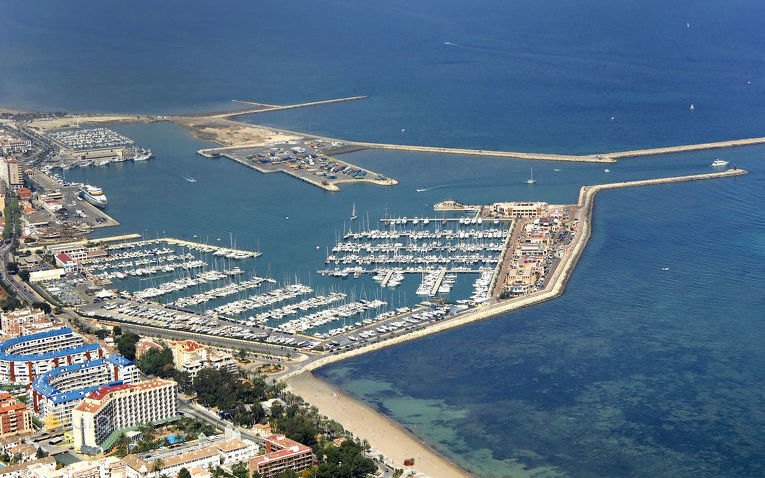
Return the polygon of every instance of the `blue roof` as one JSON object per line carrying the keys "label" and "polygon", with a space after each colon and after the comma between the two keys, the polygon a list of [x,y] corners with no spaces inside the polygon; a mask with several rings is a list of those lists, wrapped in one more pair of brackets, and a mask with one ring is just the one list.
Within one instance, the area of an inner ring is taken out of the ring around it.
{"label": "blue roof", "polygon": [[106,358],[107,361],[119,367],[123,367],[133,365],[133,362],[118,354],[113,354]]}
{"label": "blue roof", "polygon": [[73,400],[84,399],[86,395],[105,386],[111,386],[124,384],[122,380],[118,380],[102,384],[70,391],[55,395],[50,398],[53,403],[56,404],[68,402]]}
{"label": "blue roof", "polygon": [[122,384],[122,380],[98,384],[94,386],[86,387],[66,392],[61,392],[55,387],[50,384],[50,380],[59,375],[70,372],[83,369],[101,366],[108,362],[120,367],[133,364],[131,362],[118,354],[114,354],[106,359],[98,359],[83,363],[69,365],[56,368],[41,375],[31,384],[32,388],[42,395],[48,397],[56,404],[80,398],[82,398],[89,393],[103,386]]}
{"label": "blue roof", "polygon": [[0,343],[0,360],[13,361],[31,361],[44,360],[89,351],[94,351],[100,349],[99,344],[86,344],[76,347],[40,354],[20,355],[6,352],[7,348],[33,340],[44,338],[48,338],[72,333],[71,328],[56,329],[58,330],[47,331],[10,339]]}

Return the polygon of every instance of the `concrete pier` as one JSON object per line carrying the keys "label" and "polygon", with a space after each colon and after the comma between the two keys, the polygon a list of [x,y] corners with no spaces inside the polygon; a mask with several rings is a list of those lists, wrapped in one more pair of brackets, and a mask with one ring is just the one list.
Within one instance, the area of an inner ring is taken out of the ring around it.
{"label": "concrete pier", "polygon": [[443,270],[440,270],[435,282],[430,292],[430,296],[434,296],[437,294],[443,280],[446,274],[446,269],[441,269]]}
{"label": "concrete pier", "polygon": [[349,97],[309,102],[289,105],[273,105],[255,102],[240,100],[231,100],[233,102],[253,105],[257,107],[243,110],[239,110],[228,112],[224,112],[202,115],[208,118],[226,118],[249,114],[277,111],[291,109],[322,105],[364,99],[368,96],[355,96]]}
{"label": "concrete pier", "polygon": [[394,144],[347,141],[345,144],[364,148],[450,154],[498,157],[532,160],[607,163],[615,163],[620,159],[633,157],[661,155],[665,154],[746,146],[765,144],[765,137],[753,138],[676,146],[655,148],[598,154],[578,155],[534,153],[488,150]]}
{"label": "concrete pier", "polygon": [[386,287],[391,278],[393,274],[393,271],[388,271],[384,279],[381,283],[381,287]]}

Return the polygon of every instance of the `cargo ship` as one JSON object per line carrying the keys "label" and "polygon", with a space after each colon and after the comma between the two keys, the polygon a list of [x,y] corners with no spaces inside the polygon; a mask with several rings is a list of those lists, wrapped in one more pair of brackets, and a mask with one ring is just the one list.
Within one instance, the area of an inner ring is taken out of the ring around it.
{"label": "cargo ship", "polygon": [[88,184],[80,186],[79,193],[80,197],[91,204],[97,207],[104,209],[107,207],[107,196],[103,192],[101,188],[95,186],[87,185]]}

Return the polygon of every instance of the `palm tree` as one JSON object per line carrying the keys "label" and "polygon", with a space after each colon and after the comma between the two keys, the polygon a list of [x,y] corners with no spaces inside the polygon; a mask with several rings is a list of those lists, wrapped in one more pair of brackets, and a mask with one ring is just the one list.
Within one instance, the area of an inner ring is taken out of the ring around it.
{"label": "palm tree", "polygon": [[158,472],[162,470],[163,467],[164,469],[164,463],[162,459],[157,459],[152,463],[151,470],[154,473],[156,478]]}

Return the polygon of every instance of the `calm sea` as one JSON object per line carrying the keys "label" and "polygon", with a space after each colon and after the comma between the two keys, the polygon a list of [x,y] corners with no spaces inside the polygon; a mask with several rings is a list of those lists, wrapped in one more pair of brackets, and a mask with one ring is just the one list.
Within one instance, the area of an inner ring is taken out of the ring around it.
{"label": "calm sea", "polygon": [[[204,145],[169,123],[124,126],[117,129],[156,151],[157,161],[67,171],[67,178],[104,186],[112,213],[123,225],[100,234],[138,232],[224,242],[264,251],[253,267],[282,281],[297,278],[320,288],[411,303],[416,278],[393,292],[380,292],[371,281],[322,279],[315,274],[338,234],[345,230],[354,201],[363,218],[424,214],[445,197],[476,203],[518,199],[574,202],[580,185],[706,171],[718,155],[754,173],[742,178],[605,192],[597,198],[593,236],[563,297],[534,308],[453,330],[322,369],[320,375],[399,421],[443,453],[480,476],[756,476],[765,474],[765,381],[763,375],[765,246],[763,146],[626,160],[605,171],[598,165],[533,163],[536,186],[524,185],[532,164],[526,161],[371,151],[352,153],[345,158],[400,180],[399,187],[348,186],[333,195],[282,175],[262,175],[227,160],[205,160],[193,152]],[[250,121],[356,139],[471,147],[574,152],[602,151],[763,135],[765,92],[765,3],[753,1],[667,3],[651,1],[432,2],[228,2],[224,4],[81,2],[4,5],[0,21],[0,104],[28,108],[162,113],[230,108],[232,98],[288,103],[364,94],[369,100],[251,117]]]}

